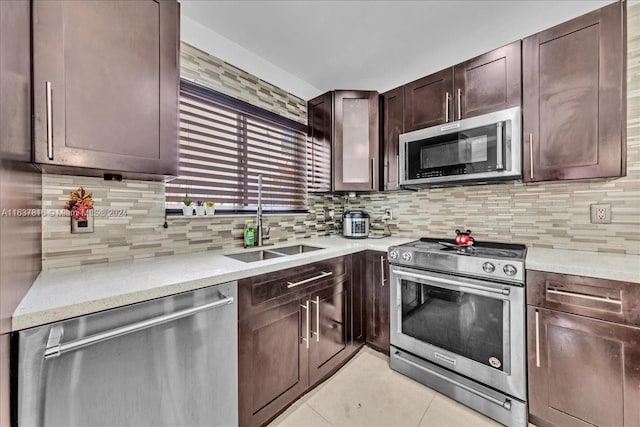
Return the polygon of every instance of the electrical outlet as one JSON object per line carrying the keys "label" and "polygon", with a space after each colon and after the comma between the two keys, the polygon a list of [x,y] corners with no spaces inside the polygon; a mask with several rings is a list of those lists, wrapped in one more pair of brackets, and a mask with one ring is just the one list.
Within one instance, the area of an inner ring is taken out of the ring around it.
{"label": "electrical outlet", "polygon": [[384,214],[387,220],[393,220],[393,213],[392,209],[388,208],[384,210]]}
{"label": "electrical outlet", "polygon": [[596,224],[611,224],[611,204],[591,204],[590,207],[590,213],[591,223]]}

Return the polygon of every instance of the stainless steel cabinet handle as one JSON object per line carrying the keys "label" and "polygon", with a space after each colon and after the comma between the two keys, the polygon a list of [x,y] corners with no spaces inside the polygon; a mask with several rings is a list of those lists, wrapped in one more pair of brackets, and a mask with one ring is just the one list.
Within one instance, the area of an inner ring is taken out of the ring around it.
{"label": "stainless steel cabinet handle", "polygon": [[529,136],[529,140],[530,166],[530,179],[534,180],[534,168],[533,149],[533,140],[532,133],[530,133]]}
{"label": "stainless steel cabinet handle", "polygon": [[536,355],[536,367],[540,368],[540,357],[539,344],[540,340],[539,329],[539,312],[540,311],[536,310],[535,315],[535,337],[536,345],[535,349]]}
{"label": "stainless steel cabinet handle", "polygon": [[446,92],[445,101],[445,122],[449,122],[449,108],[450,96],[449,92]]}
{"label": "stainless steel cabinet handle", "polygon": [[52,105],[52,89],[50,81],[46,81],[45,87],[46,109],[47,145],[47,156],[49,160],[53,160],[53,128]]}
{"label": "stainless steel cabinet handle", "polygon": [[316,336],[316,342],[319,342],[320,330],[320,299],[317,295],[315,300],[311,300],[311,304],[312,303],[316,305],[316,331],[311,331],[311,334]]}
{"label": "stainless steel cabinet handle", "polygon": [[384,284],[386,280],[384,273],[384,256],[380,256],[380,260],[381,278],[381,287],[384,287]]}
{"label": "stainless steel cabinet handle", "polygon": [[287,282],[287,288],[291,288],[304,284],[320,279],[326,277],[330,276],[334,273],[332,272],[322,272],[322,273],[316,276],[297,282]]}
{"label": "stainless steel cabinet handle", "polygon": [[223,298],[214,302],[191,308],[124,326],[78,339],[62,344],[58,343],[62,336],[62,329],[53,327],[50,332],[50,338],[47,344],[44,355],[45,359],[57,357],[64,353],[72,351],[111,339],[119,337],[135,332],[190,316],[217,307],[234,303],[234,298],[219,294]]}
{"label": "stainless steel cabinet handle", "polygon": [[411,273],[406,271],[402,271],[394,270],[393,272],[400,276],[405,276],[424,280],[425,281],[429,281],[436,282],[456,287],[462,289],[466,288],[471,289],[479,290],[497,294],[508,295],[510,294],[510,288],[501,288],[501,289],[466,283],[458,282],[458,281],[434,277],[423,274],[419,274]]}
{"label": "stainless steel cabinet handle", "polygon": [[483,398],[508,410],[511,410],[511,401],[507,399],[503,401],[495,398],[475,389],[446,376],[418,364],[402,356],[400,352],[396,350],[395,357],[400,360],[423,371],[425,371],[445,381]]}
{"label": "stainless steel cabinet handle", "polygon": [[585,299],[602,302],[610,303],[618,305],[622,305],[622,301],[620,300],[606,298],[589,295],[572,292],[568,291],[564,291],[552,289],[548,289],[545,291],[549,294],[553,294]]}
{"label": "stainless steel cabinet handle", "polygon": [[500,170],[504,169],[503,158],[504,147],[503,134],[503,123],[499,122],[497,125],[496,151],[496,170]]}
{"label": "stainless steel cabinet handle", "polygon": [[307,349],[309,349],[310,326],[309,323],[310,318],[309,309],[310,308],[309,304],[309,300],[307,300],[305,304],[300,306],[305,309],[305,315],[306,329],[305,336],[301,338],[305,342],[306,348]]}
{"label": "stainless steel cabinet handle", "polygon": [[458,120],[462,119],[461,118],[461,90],[462,89],[458,88],[457,93],[457,110]]}
{"label": "stainless steel cabinet handle", "polygon": [[371,189],[375,189],[375,158],[371,157],[373,158],[370,158],[371,168]]}

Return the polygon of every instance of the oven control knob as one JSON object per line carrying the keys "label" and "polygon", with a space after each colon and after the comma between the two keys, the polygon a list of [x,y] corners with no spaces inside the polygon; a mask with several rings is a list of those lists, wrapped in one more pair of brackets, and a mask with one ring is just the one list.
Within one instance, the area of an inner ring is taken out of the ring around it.
{"label": "oven control knob", "polygon": [[504,266],[503,270],[505,274],[509,276],[514,276],[517,272],[517,268],[510,264],[508,264]]}
{"label": "oven control knob", "polygon": [[398,251],[394,249],[389,252],[389,258],[394,259],[398,259],[399,255]]}
{"label": "oven control knob", "polygon": [[495,266],[493,263],[489,262],[485,262],[482,266],[483,271],[487,273],[493,273],[495,270]]}
{"label": "oven control knob", "polygon": [[402,257],[403,261],[408,262],[410,262],[412,259],[412,253],[410,252],[404,252],[403,254],[402,252]]}

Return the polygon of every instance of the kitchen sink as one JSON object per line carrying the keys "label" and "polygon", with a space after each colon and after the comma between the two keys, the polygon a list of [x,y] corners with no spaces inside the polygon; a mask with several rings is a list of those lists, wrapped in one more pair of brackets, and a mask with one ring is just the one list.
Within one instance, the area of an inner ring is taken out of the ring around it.
{"label": "kitchen sink", "polygon": [[306,245],[297,245],[272,249],[273,252],[289,255],[293,255],[298,254],[319,250],[323,248]]}
{"label": "kitchen sink", "polygon": [[278,258],[286,255],[281,254],[267,250],[259,250],[261,251],[244,252],[232,254],[225,255],[225,256],[244,262],[253,262],[271,259]]}
{"label": "kitchen sink", "polygon": [[322,249],[324,248],[306,245],[296,245],[292,246],[255,251],[235,253],[225,255],[225,256],[244,262],[253,262],[277,258],[310,252]]}

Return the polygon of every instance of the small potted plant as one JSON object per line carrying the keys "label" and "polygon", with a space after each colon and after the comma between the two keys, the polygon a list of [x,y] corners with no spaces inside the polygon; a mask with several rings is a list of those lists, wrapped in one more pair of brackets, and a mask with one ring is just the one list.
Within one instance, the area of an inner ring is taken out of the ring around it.
{"label": "small potted plant", "polygon": [[182,207],[183,215],[188,216],[192,216],[194,212],[194,208],[192,199],[186,194],[185,193],[185,197],[183,199],[183,205]]}
{"label": "small potted plant", "polygon": [[205,214],[205,206],[203,201],[197,201],[196,204],[195,211],[197,216],[204,216]]}
{"label": "small potted plant", "polygon": [[215,212],[215,206],[214,202],[210,201],[207,201],[205,204],[206,215],[209,216],[213,216]]}

